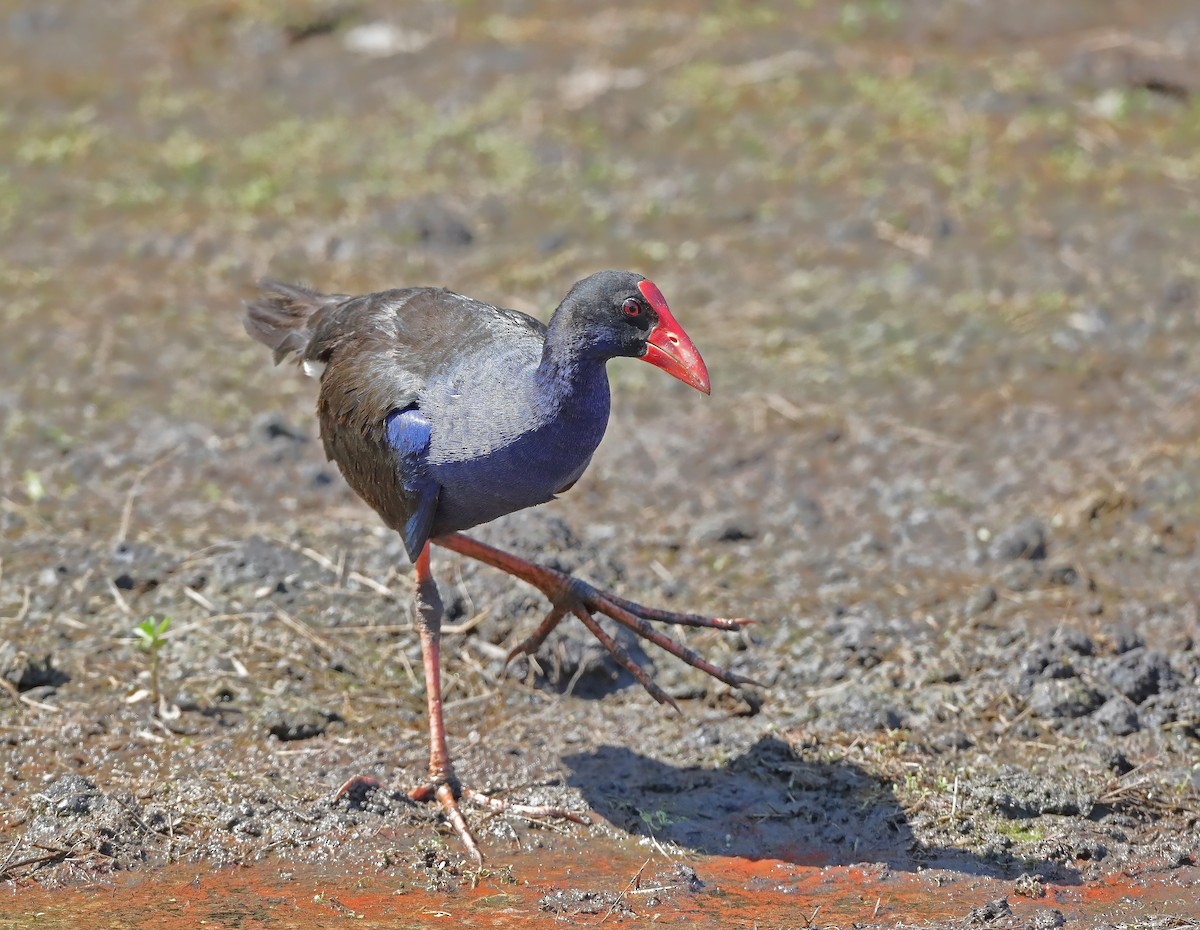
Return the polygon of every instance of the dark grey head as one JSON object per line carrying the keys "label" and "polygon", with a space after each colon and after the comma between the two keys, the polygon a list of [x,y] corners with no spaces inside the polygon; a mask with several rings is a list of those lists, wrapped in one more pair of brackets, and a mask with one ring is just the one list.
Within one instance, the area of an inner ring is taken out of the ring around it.
{"label": "dark grey head", "polygon": [[707,369],[697,349],[672,315],[660,290],[650,281],[637,273],[609,270],[593,274],[577,282],[562,301],[550,323],[550,340],[562,339],[576,344],[581,354],[607,359],[621,356],[641,358],[707,394],[711,390]]}

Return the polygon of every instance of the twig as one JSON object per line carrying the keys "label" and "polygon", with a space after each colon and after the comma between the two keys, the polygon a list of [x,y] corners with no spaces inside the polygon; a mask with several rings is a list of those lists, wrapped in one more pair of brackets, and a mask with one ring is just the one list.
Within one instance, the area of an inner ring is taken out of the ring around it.
{"label": "twig", "polygon": [[220,614],[221,612],[210,600],[202,595],[194,589],[185,585],[182,590],[185,596],[213,614]]}
{"label": "twig", "polygon": [[309,547],[303,546],[298,546],[285,540],[280,540],[312,561],[334,574],[338,574],[338,566],[333,561],[323,554]]}
{"label": "twig", "polygon": [[928,237],[905,231],[884,220],[878,220],[875,224],[875,232],[878,238],[885,242],[923,258],[930,256],[932,244]]}
{"label": "twig", "polygon": [[132,612],[127,602],[111,578],[106,578],[105,582],[112,597],[117,606],[124,615],[131,616]]}
{"label": "twig", "polygon": [[395,599],[396,595],[389,587],[357,571],[351,571],[347,578],[369,588],[382,596]]}
{"label": "twig", "polygon": [[73,853],[73,849],[42,847],[38,847],[50,850],[45,854],[24,859],[7,865],[4,870],[0,872],[0,879],[9,878],[19,869],[29,866],[39,866],[67,860]]}
{"label": "twig", "polygon": [[11,618],[0,618],[6,621],[10,619],[15,624],[19,625],[26,617],[30,608],[31,602],[31,587],[26,584],[23,588],[23,598],[21,606],[15,616]]}
{"label": "twig", "polygon": [[0,865],[0,878],[5,875],[9,864],[24,841],[24,836],[18,837]]}
{"label": "twig", "polygon": [[40,702],[22,693],[19,697],[20,701],[28,706],[41,710],[56,713],[62,713],[62,708]]}
{"label": "twig", "polygon": [[0,687],[9,694],[15,704],[21,704],[21,694],[15,685],[4,678],[0,677]]}
{"label": "twig", "polygon": [[489,607],[473,615],[468,620],[458,624],[442,626],[442,634],[456,635],[468,632],[476,627],[486,620],[490,615],[492,607]]}
{"label": "twig", "polygon": [[292,617],[280,608],[275,607],[275,616],[288,627],[310,642],[324,658],[329,659],[335,654],[336,650],[334,645],[316,633],[307,625]]}
{"label": "twig", "polygon": [[766,406],[789,421],[799,423],[804,422],[806,414],[804,410],[778,393],[765,394],[763,400]]}
{"label": "twig", "polygon": [[599,922],[601,924],[605,922],[608,918],[622,902],[625,896],[636,887],[641,875],[651,860],[648,858],[641,866],[630,880],[625,889],[619,895]]}
{"label": "twig", "polygon": [[120,523],[113,542],[113,547],[117,548],[126,540],[131,522],[134,501],[144,479],[149,473],[175,455],[178,450],[171,449],[146,466],[135,475],[124,504]]}
{"label": "twig", "polygon": [[411,623],[399,625],[368,625],[340,626],[329,629],[328,634],[364,634],[368,633],[389,634],[411,632],[414,628]]}

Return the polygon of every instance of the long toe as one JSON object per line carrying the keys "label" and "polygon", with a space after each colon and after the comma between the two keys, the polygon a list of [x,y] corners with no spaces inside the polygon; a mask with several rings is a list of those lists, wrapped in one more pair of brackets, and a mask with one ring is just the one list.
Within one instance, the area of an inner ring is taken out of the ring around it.
{"label": "long toe", "polygon": [[651,608],[598,589],[580,579],[529,561],[459,533],[452,533],[432,540],[438,545],[497,568],[539,589],[551,601],[552,609],[535,631],[511,650],[509,660],[518,655],[533,655],[568,611],[578,617],[613,657],[658,701],[678,708],[675,702],[640,669],[595,620],[594,614],[603,614],[689,665],[734,688],[746,685],[761,686],[758,682],[716,665],[681,643],[652,627],[651,622],[738,632],[755,621],[748,618],[722,618]]}
{"label": "long toe", "polygon": [[586,813],[566,808],[548,805],[529,805],[498,798],[467,786],[463,786],[451,775],[442,780],[432,780],[416,787],[407,793],[413,801],[438,801],[447,820],[476,864],[482,864],[483,856],[459,805],[460,798],[470,801],[473,805],[496,814],[517,816],[536,821],[566,820],[588,826],[592,822]]}
{"label": "long toe", "polygon": [[333,798],[335,802],[345,797],[349,797],[351,801],[361,804],[367,793],[380,789],[381,785],[378,780],[372,777],[359,775],[352,777],[342,784],[334,794]]}
{"label": "long toe", "polygon": [[491,796],[468,787],[463,787],[462,796],[483,808],[498,814],[511,814],[535,820],[566,820],[583,825],[590,825],[591,818],[585,813],[567,808],[547,805],[531,805],[509,801]]}
{"label": "long toe", "polygon": [[452,788],[449,784],[443,783],[436,788],[436,795],[448,820],[456,832],[471,857],[478,865],[482,865],[483,857],[459,807]]}

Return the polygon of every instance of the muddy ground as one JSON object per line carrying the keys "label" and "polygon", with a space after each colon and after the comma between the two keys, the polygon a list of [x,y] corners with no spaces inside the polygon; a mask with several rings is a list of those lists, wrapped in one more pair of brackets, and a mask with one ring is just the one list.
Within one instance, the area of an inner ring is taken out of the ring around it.
{"label": "muddy ground", "polygon": [[[217,864],[304,876],[311,926],[344,914],[329,887],[382,889],[349,915],[407,926],[492,901],[491,921],[696,919],[714,926],[1183,926],[1200,922],[1200,416],[1200,9],[1187,0],[821,3],[495,4],[208,0],[93,4],[0,2],[0,760],[0,918],[68,926],[93,902],[169,889],[175,903]],[[678,716],[653,703],[579,628],[564,629],[529,663],[502,660],[544,613],[535,591],[449,554],[434,557],[449,611],[445,666],[451,747],[464,780],[512,798],[592,811],[591,828],[470,814],[489,862],[476,871],[434,807],[405,798],[426,767],[423,687],[403,549],[323,459],[312,413],[314,386],[243,335],[238,306],[263,274],[348,292],[432,282],[546,317],[573,280],[601,267],[633,268],[655,279],[710,364],[711,399],[633,362],[611,365],[616,411],[587,477],[559,502],[484,527],[481,537],[649,603],[759,620],[743,636],[685,630],[690,646],[767,686],[738,694],[650,649],[635,654],[684,708]],[[243,872],[228,872],[213,921],[275,927]],[[167,616],[157,709],[135,627]],[[384,789],[333,800],[334,788],[355,773],[377,777]]]}

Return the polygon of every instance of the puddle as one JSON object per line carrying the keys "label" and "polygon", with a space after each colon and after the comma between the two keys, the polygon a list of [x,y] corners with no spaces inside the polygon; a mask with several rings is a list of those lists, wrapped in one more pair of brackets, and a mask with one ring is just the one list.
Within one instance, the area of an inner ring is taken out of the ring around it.
{"label": "puddle", "polygon": [[51,892],[35,886],[5,890],[0,900],[2,925],[53,928],[152,926],[162,930],[206,926],[322,928],[334,921],[354,919],[355,926],[392,928],[469,925],[494,928],[525,927],[544,921],[566,924],[649,922],[731,928],[814,926],[888,926],[903,923],[968,922],[973,911],[1005,898],[1017,926],[1054,926],[1052,912],[1058,910],[1069,925],[1132,922],[1153,915],[1200,919],[1200,869],[1184,869],[1160,884],[1150,878],[1113,879],[1076,886],[1042,885],[1037,898],[1014,893],[1014,882],[935,869],[914,873],[867,865],[814,867],[780,861],[690,856],[685,864],[665,859],[655,850],[604,849],[598,844],[557,846],[552,858],[538,852],[501,855],[471,880],[432,890],[389,870],[354,872],[265,862],[213,870],[192,866],[173,866],[148,875],[111,876],[105,882]]}

